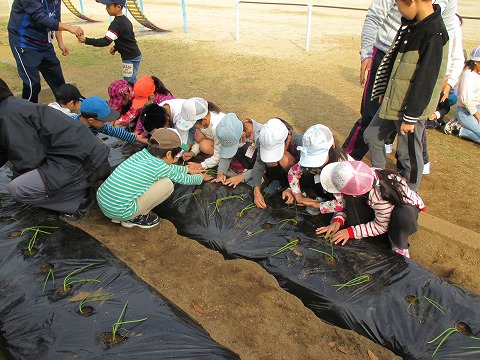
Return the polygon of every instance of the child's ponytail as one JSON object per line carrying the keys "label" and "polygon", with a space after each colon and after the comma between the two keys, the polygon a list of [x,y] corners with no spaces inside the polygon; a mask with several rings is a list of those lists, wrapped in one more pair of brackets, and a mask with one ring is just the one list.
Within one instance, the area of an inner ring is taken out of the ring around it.
{"label": "child's ponytail", "polygon": [[385,170],[374,169],[379,179],[378,184],[374,184],[379,186],[380,192],[383,199],[386,200],[394,205],[401,205],[406,203],[404,200],[405,195],[402,188],[402,184],[397,178],[397,176],[401,176],[397,173],[389,170]]}

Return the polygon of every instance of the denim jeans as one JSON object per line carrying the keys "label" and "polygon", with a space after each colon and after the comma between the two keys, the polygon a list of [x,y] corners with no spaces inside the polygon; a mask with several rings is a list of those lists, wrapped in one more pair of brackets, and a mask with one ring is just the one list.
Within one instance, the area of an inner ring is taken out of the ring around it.
{"label": "denim jeans", "polygon": [[142,55],[139,56],[133,59],[129,60],[122,59],[122,74],[124,79],[132,84],[136,82],[140,62],[142,58]]}
{"label": "denim jeans", "polygon": [[[457,106],[456,113],[456,117],[462,126],[462,128],[459,133],[460,137],[468,139],[480,144],[480,125],[475,116],[471,115],[467,109],[463,107]],[[477,110],[480,111],[480,105],[477,105]]]}

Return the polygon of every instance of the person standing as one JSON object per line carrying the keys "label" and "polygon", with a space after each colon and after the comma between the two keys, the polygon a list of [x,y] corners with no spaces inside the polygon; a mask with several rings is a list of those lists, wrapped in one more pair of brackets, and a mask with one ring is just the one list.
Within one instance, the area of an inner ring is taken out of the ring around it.
{"label": "person standing", "polygon": [[40,72],[54,93],[56,93],[58,89],[65,81],[59,60],[54,50],[53,43],[55,39],[64,57],[70,53],[63,40],[62,31],[67,31],[79,37],[83,35],[83,29],[78,26],[72,26],[61,22],[61,0],[13,0],[8,26],[8,34],[11,50],[17,64],[17,70],[23,84],[22,98],[35,103],[38,102],[38,95],[41,89]]}

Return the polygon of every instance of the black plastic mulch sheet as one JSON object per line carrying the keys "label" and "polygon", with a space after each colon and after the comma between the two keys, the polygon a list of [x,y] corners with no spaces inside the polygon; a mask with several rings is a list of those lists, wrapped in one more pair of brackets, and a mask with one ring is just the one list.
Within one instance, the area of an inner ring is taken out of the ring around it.
{"label": "black plastic mulch sheet", "polygon": [[[213,341],[207,333],[187,315],[171,304],[153,289],[133,274],[131,270],[95,239],[84,232],[61,221],[53,212],[15,204],[6,196],[2,194],[0,200],[0,343],[4,343],[9,354],[3,356],[16,359],[167,359],[239,359],[237,355]],[[117,337],[127,336],[128,341],[110,347],[100,340],[101,332],[112,332],[112,326],[118,319],[127,300],[128,304],[122,321],[148,318],[143,322],[120,325]],[[78,314],[79,302],[69,302],[74,297],[84,298],[88,294],[96,294],[100,289],[103,294],[110,294],[105,301],[92,301],[85,304],[94,308],[93,315],[86,317]],[[40,226],[41,230],[52,234],[38,233],[35,246],[39,252],[33,256],[25,256],[23,252],[35,232],[30,230],[18,237],[13,237],[26,228]],[[87,265],[92,265],[82,271],[67,278],[67,282],[74,281],[71,293],[64,293],[59,290],[68,274]],[[41,266],[47,263],[53,264],[54,284],[51,278],[46,282],[47,273]],[[1,192],[5,193],[5,169],[2,169]],[[81,282],[87,279],[96,280],[101,282]],[[0,359],[2,353],[0,344]]]}
{"label": "black plastic mulch sheet", "polygon": [[[317,227],[328,223],[329,216],[311,216],[298,207],[286,206],[278,196],[266,197],[268,208],[264,210],[255,208],[243,211],[241,218],[239,213],[253,202],[251,187],[241,185],[235,189],[207,182],[199,187],[176,185],[174,193],[167,201],[153,210],[174,223],[180,234],[196,240],[208,247],[219,251],[227,258],[241,258],[254,260],[276,277],[281,287],[298,297],[324,321],[354,331],[371,339],[407,359],[430,359],[437,348],[435,359],[480,359],[480,340],[469,336],[480,337],[480,297],[465,289],[451,284],[417,265],[413,262],[391,251],[385,238],[366,240],[350,240],[346,246],[335,245],[332,249],[329,243],[314,234]],[[432,343],[427,343],[450,328],[444,335],[455,331],[438,347],[444,336]],[[222,200],[216,208],[215,200],[230,196],[239,196],[243,199],[230,198]],[[356,277],[356,285],[340,287]],[[285,245],[299,243],[275,255]],[[314,250],[320,250],[331,256],[320,253]]]}

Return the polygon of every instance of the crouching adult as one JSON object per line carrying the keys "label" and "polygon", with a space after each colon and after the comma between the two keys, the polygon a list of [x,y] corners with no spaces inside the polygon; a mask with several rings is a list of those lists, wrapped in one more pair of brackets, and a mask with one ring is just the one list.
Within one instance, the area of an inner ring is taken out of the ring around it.
{"label": "crouching adult", "polygon": [[110,166],[108,162],[109,148],[95,137],[86,126],[61,112],[46,105],[32,103],[26,100],[15,98],[4,81],[0,77],[0,167],[10,160],[13,171],[13,179],[7,188],[15,201],[61,212],[66,220],[82,220],[87,216],[95,198],[95,194],[92,185],[99,180],[105,179],[110,173]]}

